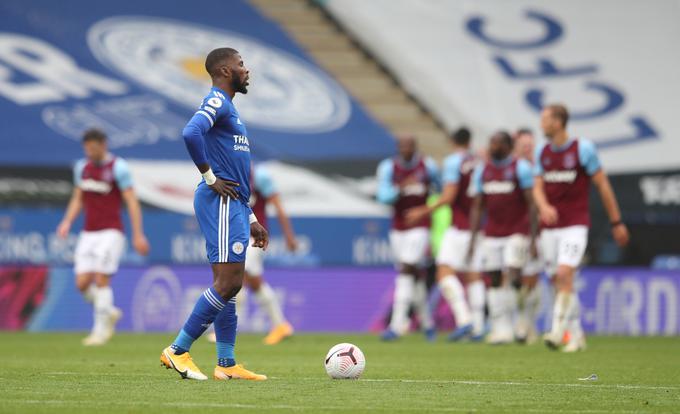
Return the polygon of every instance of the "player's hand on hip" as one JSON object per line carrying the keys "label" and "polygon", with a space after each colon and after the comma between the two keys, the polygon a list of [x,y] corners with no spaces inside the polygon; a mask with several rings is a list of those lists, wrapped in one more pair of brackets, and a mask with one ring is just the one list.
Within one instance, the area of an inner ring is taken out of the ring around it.
{"label": "player's hand on hip", "polygon": [[56,232],[58,237],[62,239],[66,239],[69,233],[71,224],[70,223],[66,221],[62,221],[59,225]]}
{"label": "player's hand on hip", "polygon": [[257,247],[266,250],[269,242],[269,236],[267,230],[258,222],[253,222],[250,227],[251,236],[252,236],[254,240],[252,246],[253,247]]}
{"label": "player's hand on hip", "polygon": [[217,177],[216,182],[209,186],[212,190],[224,197],[229,197],[235,200],[239,199],[238,193],[235,188],[239,186],[238,183],[231,181],[227,180],[223,180]]}
{"label": "player's hand on hip", "polygon": [[630,239],[629,231],[624,223],[620,223],[612,226],[612,234],[614,239],[618,246],[623,247],[627,245]]}
{"label": "player's hand on hip", "polygon": [[144,256],[148,255],[150,250],[150,245],[144,234],[139,234],[133,236],[132,244],[136,252],[141,255]]}
{"label": "player's hand on hip", "polygon": [[542,222],[548,225],[552,225],[557,223],[558,217],[558,213],[554,206],[547,205],[539,210],[539,215]]}

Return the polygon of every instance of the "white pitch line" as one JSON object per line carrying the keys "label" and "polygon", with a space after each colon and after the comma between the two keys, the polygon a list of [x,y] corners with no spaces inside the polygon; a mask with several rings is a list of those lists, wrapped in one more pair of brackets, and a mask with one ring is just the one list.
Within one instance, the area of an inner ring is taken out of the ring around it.
{"label": "white pitch line", "polygon": [[[616,384],[578,383],[541,383],[506,381],[486,381],[464,380],[440,380],[418,379],[371,378],[357,380],[358,382],[413,383],[450,384],[475,385],[482,386],[486,385],[497,386],[539,386],[543,387],[598,388],[628,389],[651,390],[680,390],[679,386],[659,386],[627,384]],[[47,375],[63,375],[86,376],[124,376],[129,377],[131,373],[119,373],[115,372],[103,373],[82,373],[62,371],[44,373]],[[270,377],[271,380],[312,381],[318,381],[325,379],[308,377],[294,378]],[[142,377],[158,377],[158,374],[150,373],[137,373],[131,375]]]}
{"label": "white pitch line", "polygon": [[[605,388],[628,389],[655,390],[680,390],[680,387],[674,386],[657,386],[645,385],[623,384],[601,384],[593,383],[589,384],[569,383],[538,383],[524,382],[502,381],[483,381],[461,380],[438,380],[416,379],[402,379],[384,378],[380,379],[369,378],[357,380],[359,382],[381,382],[392,383],[390,382],[443,384],[482,385],[509,386],[531,386],[554,387],[566,387]],[[314,378],[307,377],[303,378],[295,378],[295,380],[319,381],[319,378]],[[277,377],[270,377],[270,379],[283,380],[283,378]]]}
{"label": "white pitch line", "polygon": [[[178,408],[227,408],[250,409],[261,411],[272,410],[313,411],[345,411],[353,409],[347,406],[309,406],[278,404],[268,405],[229,403],[210,403],[176,402],[121,401],[81,400],[73,401],[55,400],[2,400],[6,403],[52,405],[68,405],[109,406],[114,405],[118,406],[141,407],[139,406]],[[417,408],[401,407],[364,407],[360,408],[375,411],[386,411],[391,412],[400,411],[411,412],[425,410],[429,412],[479,412],[480,410],[476,408],[434,407],[422,407]],[[612,411],[608,409],[558,409],[549,410],[556,413],[566,413],[607,414]],[[542,413],[546,410],[529,408],[521,410],[525,412]],[[618,411],[616,412],[627,414],[637,413],[639,411]]]}
{"label": "white pitch line", "polygon": [[[257,404],[221,403],[168,402],[124,401],[113,402],[109,401],[103,402],[99,400],[78,400],[74,401],[52,400],[2,400],[6,403],[27,404],[62,405],[68,405],[109,406],[113,405],[120,406],[131,406],[138,407],[140,406],[178,408],[227,408],[250,409],[261,411],[264,410],[281,410],[304,411],[348,411],[348,406],[309,406],[278,404],[269,405]],[[472,408],[467,409],[450,407],[429,407],[427,410],[431,412],[476,412],[479,410]],[[372,411],[415,411],[415,408],[399,407],[397,408],[369,407]]]}

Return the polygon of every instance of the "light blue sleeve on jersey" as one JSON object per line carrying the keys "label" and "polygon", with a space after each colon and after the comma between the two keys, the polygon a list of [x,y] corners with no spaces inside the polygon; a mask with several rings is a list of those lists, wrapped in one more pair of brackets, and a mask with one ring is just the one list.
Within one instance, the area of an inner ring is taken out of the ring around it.
{"label": "light blue sleeve on jersey", "polygon": [[431,158],[427,157],[425,160],[425,163],[428,174],[429,179],[435,191],[440,192],[442,187],[441,179],[438,166],[435,161]]}
{"label": "light blue sleeve on jersey", "polygon": [[525,159],[521,159],[517,161],[516,169],[517,175],[520,186],[520,188],[525,189],[533,188],[534,182],[532,171],[532,168],[529,162]]}
{"label": "light blue sleeve on jersey", "polygon": [[118,158],[115,161],[114,167],[113,169],[114,177],[119,188],[122,191],[132,187],[132,177],[127,163],[124,159]]}
{"label": "light blue sleeve on jersey", "polygon": [[387,204],[393,204],[399,196],[399,188],[393,184],[392,180],[393,178],[393,170],[394,168],[392,159],[384,159],[379,165],[377,171],[378,188],[377,193],[377,200],[382,203]]}
{"label": "light blue sleeve on jersey", "polygon": [[73,178],[74,184],[76,187],[80,186],[82,178],[82,173],[85,166],[87,162],[85,159],[81,159],[76,162],[74,166],[73,172],[74,176]]}
{"label": "light blue sleeve on jersey", "polygon": [[543,145],[537,145],[535,149],[534,155],[533,174],[535,176],[539,176],[543,175],[544,171],[541,163],[541,159],[540,158],[544,148],[545,148],[545,144]]}
{"label": "light blue sleeve on jersey", "polygon": [[271,175],[266,167],[259,166],[255,168],[254,177],[255,183],[255,187],[264,197],[268,198],[277,193],[276,188]]}
{"label": "light blue sleeve on jersey", "polygon": [[443,184],[451,184],[449,183],[457,184],[460,180],[460,171],[462,164],[463,160],[463,156],[460,154],[454,154],[447,157],[444,161],[442,175],[442,180]]}
{"label": "light blue sleeve on jersey", "polygon": [[480,164],[475,167],[471,180],[471,183],[473,188],[473,192],[476,196],[482,194],[483,187],[483,183],[482,176],[484,168],[484,164]]}
{"label": "light blue sleeve on jersey", "polygon": [[588,175],[591,176],[598,172],[601,168],[600,160],[599,159],[596,148],[593,142],[583,139],[579,139],[578,144],[579,160]]}

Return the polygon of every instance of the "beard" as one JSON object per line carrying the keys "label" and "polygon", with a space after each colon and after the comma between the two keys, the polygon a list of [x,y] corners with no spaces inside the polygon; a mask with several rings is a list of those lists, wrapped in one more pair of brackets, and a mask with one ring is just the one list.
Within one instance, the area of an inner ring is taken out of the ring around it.
{"label": "beard", "polygon": [[488,155],[495,161],[502,161],[509,155],[502,152],[492,152]]}
{"label": "beard", "polygon": [[243,94],[247,94],[247,81],[242,81],[239,79],[233,79],[232,84],[232,86],[235,92],[241,93]]}

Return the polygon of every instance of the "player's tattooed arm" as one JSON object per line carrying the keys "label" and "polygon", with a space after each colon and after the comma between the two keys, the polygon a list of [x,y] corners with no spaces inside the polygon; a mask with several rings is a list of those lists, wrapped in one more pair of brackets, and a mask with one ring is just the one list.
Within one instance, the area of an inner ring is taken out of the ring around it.
{"label": "player's tattooed arm", "polygon": [[612,228],[612,234],[615,241],[618,245],[622,247],[628,244],[630,237],[628,230],[626,226],[621,219],[621,215],[617,200],[607,176],[600,168],[591,178],[600,195],[604,208],[610,220]]}
{"label": "player's tattooed arm", "polygon": [[269,241],[269,236],[267,231],[259,222],[255,221],[250,225],[250,229],[251,235],[254,240],[252,246],[253,247],[259,247],[266,251]]}

